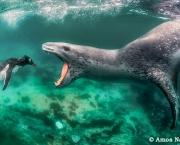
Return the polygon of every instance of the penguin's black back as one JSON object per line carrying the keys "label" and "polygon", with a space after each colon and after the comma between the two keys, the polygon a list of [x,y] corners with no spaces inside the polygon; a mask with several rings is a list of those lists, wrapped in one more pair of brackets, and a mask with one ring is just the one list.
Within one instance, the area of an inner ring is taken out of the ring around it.
{"label": "penguin's black back", "polygon": [[18,59],[16,58],[9,58],[11,59],[7,59],[5,62],[1,63],[0,64],[0,71],[4,69],[6,66],[7,65],[9,64],[9,67],[16,67],[14,66],[18,64]]}

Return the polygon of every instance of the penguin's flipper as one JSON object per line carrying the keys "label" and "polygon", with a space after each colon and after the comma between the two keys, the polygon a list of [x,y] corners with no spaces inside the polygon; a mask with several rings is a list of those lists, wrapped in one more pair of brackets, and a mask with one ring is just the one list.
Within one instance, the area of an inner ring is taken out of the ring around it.
{"label": "penguin's flipper", "polygon": [[2,91],[3,90],[5,90],[9,83],[11,77],[12,71],[14,67],[10,68],[9,67],[5,73],[4,83]]}

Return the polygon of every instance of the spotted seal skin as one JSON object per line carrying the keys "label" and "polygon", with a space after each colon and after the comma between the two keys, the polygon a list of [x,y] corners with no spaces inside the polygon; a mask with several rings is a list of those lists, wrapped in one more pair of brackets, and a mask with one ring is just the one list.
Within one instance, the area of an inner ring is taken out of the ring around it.
{"label": "spotted seal skin", "polygon": [[180,21],[170,21],[162,24],[156,27],[138,39],[128,44],[121,49],[109,50],[101,49],[85,46],[76,45],[72,44],[56,42],[48,42],[43,44],[43,50],[54,54],[62,60],[64,64],[61,75],[57,82],[55,82],[56,87],[64,87],[68,85],[78,78],[82,78],[82,77],[98,81],[121,82],[125,82],[129,81],[151,83],[156,84],[162,91],[167,98],[171,108],[172,112],[173,122],[171,128],[173,130],[176,124],[179,111],[178,110],[178,99],[179,97],[177,91],[177,81],[180,65]]}

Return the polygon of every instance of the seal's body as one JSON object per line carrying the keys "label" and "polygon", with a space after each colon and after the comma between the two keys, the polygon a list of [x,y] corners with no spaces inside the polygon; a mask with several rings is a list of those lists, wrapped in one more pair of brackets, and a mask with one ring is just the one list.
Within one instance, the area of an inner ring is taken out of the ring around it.
{"label": "seal's body", "polygon": [[19,66],[24,66],[28,64],[35,66],[36,66],[33,62],[31,58],[27,56],[25,56],[21,58],[11,58],[0,64],[0,76],[3,80],[4,78],[4,83],[3,90],[5,90],[10,80],[12,72],[18,69],[16,68]]}
{"label": "seal's body", "polygon": [[85,46],[76,45],[65,43],[54,43],[50,42],[43,44],[43,50],[53,53],[59,57],[64,63],[61,76],[55,84],[58,87],[64,87],[68,85],[78,78],[83,77],[99,81],[122,82],[127,80],[142,81],[153,83],[157,85],[163,92],[167,98],[170,104],[172,112],[173,119],[173,123],[170,129],[174,128],[177,120],[178,112],[177,78],[178,76],[180,65],[180,22],[176,21],[171,21],[162,24],[156,27],[143,36],[136,40],[130,43],[121,49],[111,50],[99,49],[91,47]]}

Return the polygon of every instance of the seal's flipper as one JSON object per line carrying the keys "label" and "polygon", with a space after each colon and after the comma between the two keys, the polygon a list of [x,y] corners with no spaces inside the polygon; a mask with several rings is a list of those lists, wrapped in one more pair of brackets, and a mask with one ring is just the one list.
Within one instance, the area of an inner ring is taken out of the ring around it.
{"label": "seal's flipper", "polygon": [[165,95],[170,105],[172,113],[173,121],[173,123],[170,129],[172,129],[170,130],[174,129],[175,125],[176,125],[177,119],[179,113],[178,106],[179,106],[178,103],[178,96],[176,92],[175,92],[173,87],[171,87],[173,86],[167,83],[168,84],[161,83],[163,84],[159,84],[159,88],[161,88],[161,89]]}
{"label": "seal's flipper", "polygon": [[173,70],[175,71],[171,74],[171,78],[172,82],[171,80],[173,86],[175,90],[175,92],[178,92],[178,85],[177,87],[178,83],[178,79],[179,71]]}
{"label": "seal's flipper", "polygon": [[5,76],[4,83],[3,90],[5,90],[9,83],[11,76],[13,68],[14,67],[7,69],[6,73],[5,71]]}
{"label": "seal's flipper", "polygon": [[178,99],[179,97],[175,88],[174,87],[173,83],[169,76],[167,75],[163,72],[158,70],[158,71],[154,72],[156,73],[153,72],[153,76],[154,80],[153,80],[156,84],[163,92],[167,99],[170,105],[172,113],[173,121],[173,123],[170,128],[171,130],[174,129],[175,125],[176,125],[177,119],[179,112],[178,107],[179,109]]}

